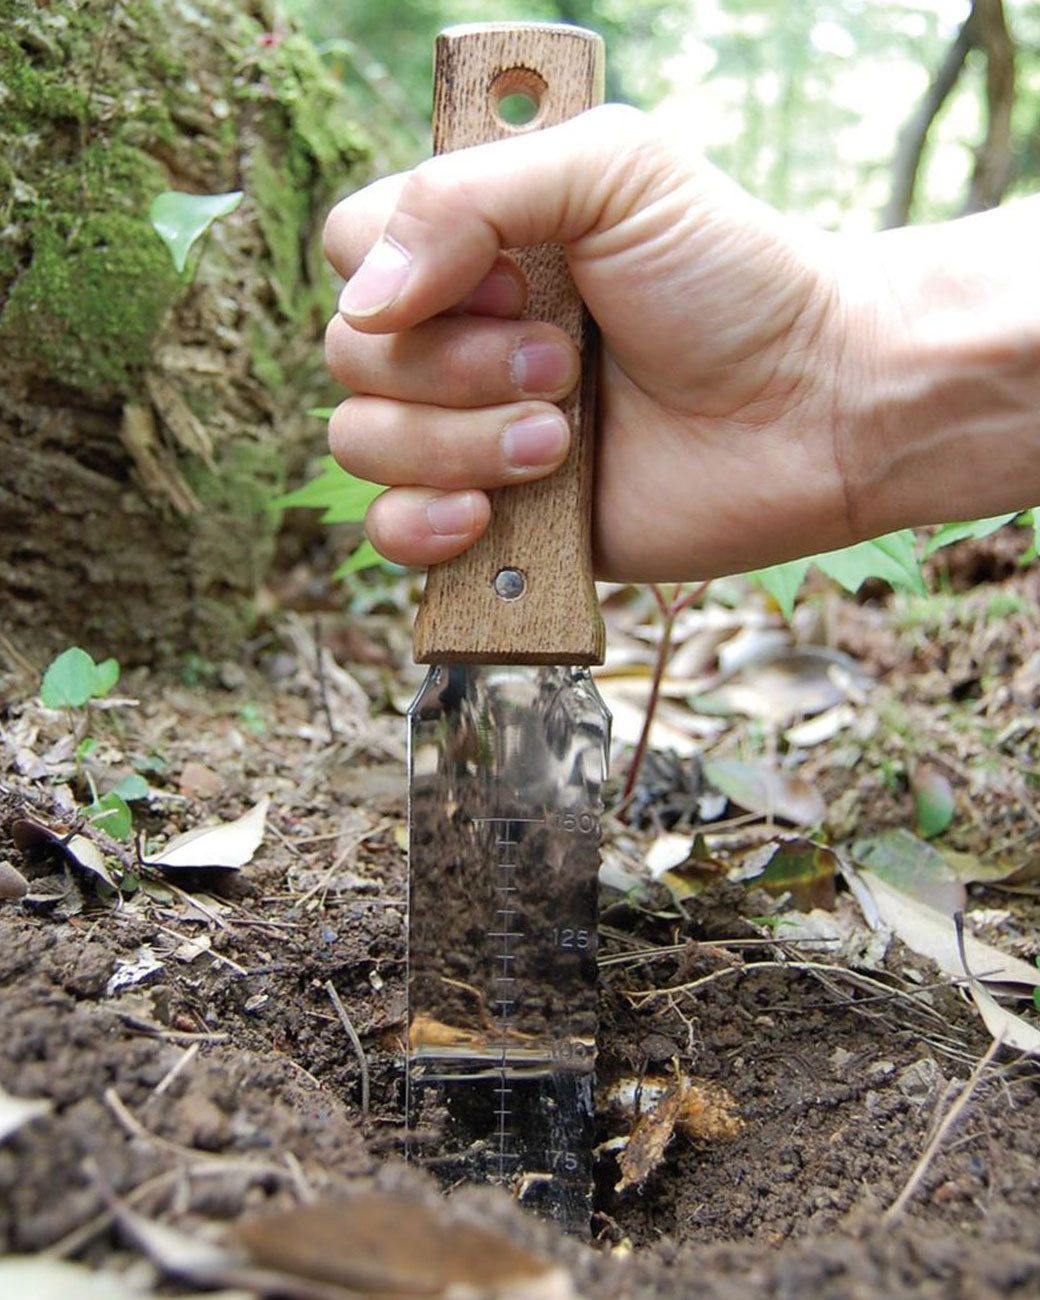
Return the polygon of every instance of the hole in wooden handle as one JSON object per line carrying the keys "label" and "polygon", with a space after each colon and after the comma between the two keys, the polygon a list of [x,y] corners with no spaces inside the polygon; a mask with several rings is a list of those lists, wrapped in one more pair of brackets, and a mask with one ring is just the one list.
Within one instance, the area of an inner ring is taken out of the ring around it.
{"label": "hole in wooden handle", "polygon": [[539,74],[529,68],[515,67],[501,71],[490,85],[490,92],[495,114],[500,124],[513,131],[524,131],[537,127],[543,114],[544,102],[548,87]]}

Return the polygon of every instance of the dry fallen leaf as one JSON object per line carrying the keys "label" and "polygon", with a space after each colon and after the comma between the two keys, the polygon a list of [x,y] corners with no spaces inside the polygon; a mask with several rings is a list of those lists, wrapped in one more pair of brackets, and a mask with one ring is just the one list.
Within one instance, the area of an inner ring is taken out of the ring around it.
{"label": "dry fallen leaf", "polygon": [[1023,1018],[1000,1004],[978,980],[972,979],[970,983],[970,992],[989,1033],[1004,1045],[1015,1050],[1040,1056],[1040,1029]]}
{"label": "dry fallen leaf", "polygon": [[120,1274],[93,1270],[81,1265],[41,1255],[33,1256],[9,1256],[0,1260],[0,1295],[15,1300],[125,1300],[142,1300],[155,1294],[151,1289],[145,1291]]}
{"label": "dry fallen leaf", "polygon": [[[867,887],[881,922],[896,934],[914,953],[931,958],[942,971],[954,977],[963,976],[963,971],[953,917],[911,897],[869,871],[858,871],[857,878]],[[1009,955],[966,934],[965,946],[971,969],[977,978],[988,981],[1040,986],[1040,969],[1021,959]]]}
{"label": "dry fallen leaf", "polygon": [[1020,1016],[1002,1006],[978,979],[969,963],[962,914],[958,914],[954,919],[959,955],[963,971],[968,976],[970,993],[988,1031],[1000,1044],[1025,1053],[1040,1055],[1040,1029]]}
{"label": "dry fallen leaf", "polygon": [[329,1283],[357,1291],[438,1297],[450,1300],[481,1296],[530,1300],[566,1300],[574,1294],[569,1278],[560,1268],[505,1235],[501,1228],[485,1226],[451,1215],[445,1206],[433,1207],[398,1196],[371,1192],[351,1198],[318,1203],[264,1216],[235,1226],[232,1235],[254,1264],[277,1273]]}
{"label": "dry fallen leaf", "polygon": [[196,828],[174,838],[157,854],[142,858],[146,864],[166,870],[187,869],[237,869],[247,864],[252,858],[263,839],[267,812],[270,802],[269,796],[264,796],[256,805],[240,817],[230,822]]}
{"label": "dry fallen leaf", "polygon": [[11,828],[12,839],[19,848],[30,850],[46,845],[56,847],[71,864],[97,876],[114,890],[118,890],[118,883],[109,870],[103,853],[93,841],[81,834],[70,835],[64,827],[52,828],[33,819],[26,818],[15,821]]}
{"label": "dry fallen leaf", "polygon": [[826,813],[826,807],[820,794],[810,783],[794,774],[762,764],[719,758],[705,758],[702,764],[703,775],[716,788],[726,795],[732,803],[751,812],[805,826],[811,826],[822,822]]}
{"label": "dry fallen leaf", "polygon": [[25,1124],[36,1118],[49,1113],[53,1108],[53,1103],[49,1099],[24,1098],[10,1095],[0,1088],[0,1143]]}

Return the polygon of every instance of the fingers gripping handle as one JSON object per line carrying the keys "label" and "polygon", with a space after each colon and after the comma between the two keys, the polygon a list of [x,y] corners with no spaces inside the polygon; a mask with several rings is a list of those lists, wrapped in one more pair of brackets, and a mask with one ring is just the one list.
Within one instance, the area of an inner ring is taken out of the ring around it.
{"label": "fingers gripping handle", "polygon": [[[595,365],[595,333],[570,277],[562,248],[545,245],[513,252],[529,283],[528,318],[551,322],[566,330],[580,347],[583,360],[581,384],[562,408],[570,423],[572,440],[568,460],[549,478],[493,492],[491,522],[481,541],[459,557],[431,568],[413,632],[416,662],[451,662],[585,664],[602,662],[605,636],[592,578],[591,537]],[[442,153],[557,124],[603,101],[603,47],[599,36],[580,29],[550,24],[490,24],[452,28],[440,35],[436,45],[433,132],[435,152]],[[516,104],[528,109],[524,125],[510,124]]]}

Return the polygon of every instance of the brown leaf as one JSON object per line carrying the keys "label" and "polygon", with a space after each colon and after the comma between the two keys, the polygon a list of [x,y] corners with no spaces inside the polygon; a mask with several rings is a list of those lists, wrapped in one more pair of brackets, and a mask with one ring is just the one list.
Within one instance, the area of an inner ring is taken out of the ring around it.
{"label": "brown leaf", "polygon": [[551,1294],[537,1284],[557,1272],[551,1263],[505,1236],[500,1230],[449,1217],[447,1210],[435,1210],[420,1202],[373,1192],[337,1201],[327,1201],[261,1217],[234,1227],[233,1236],[258,1266],[281,1273],[312,1279],[366,1292],[434,1296],[455,1294],[502,1295],[522,1283],[525,1293]]}

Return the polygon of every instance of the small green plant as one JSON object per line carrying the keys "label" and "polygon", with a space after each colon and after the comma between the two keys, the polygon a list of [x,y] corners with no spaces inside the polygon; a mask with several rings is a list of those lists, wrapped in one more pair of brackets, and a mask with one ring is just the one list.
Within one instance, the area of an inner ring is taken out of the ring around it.
{"label": "small green plant", "polygon": [[[96,663],[91,655],[80,647],[69,647],[48,666],[41,683],[40,700],[46,707],[54,709],[86,709],[91,702],[108,694],[120,679],[120,665],[113,657]],[[86,762],[100,745],[98,738],[88,734],[78,742],[75,752],[76,759],[91,794],[91,802],[80,809],[82,816],[99,826],[115,839],[128,840],[132,833],[132,815],[128,801],[148,797],[148,784],[141,776],[134,774],[125,777],[101,796]]]}
{"label": "small green plant", "polygon": [[214,195],[203,195],[174,191],[165,191],[156,196],[150,207],[149,218],[153,227],[166,245],[177,271],[183,275],[186,269],[191,248],[200,237],[207,232],[216,220],[233,212],[239,205],[243,196],[242,190]]}
{"label": "small green plant", "polygon": [[96,664],[89,652],[75,646],[61,653],[46,670],[41,683],[40,698],[45,707],[53,709],[84,707],[92,700],[108,694],[119,680],[120,666],[113,657]]}
{"label": "small green plant", "polygon": [[[322,510],[321,521],[328,524],[343,523],[362,523],[369,504],[384,490],[379,486],[353,476],[340,468],[331,457],[322,457],[320,474],[299,488],[276,499],[273,505],[279,509],[303,507]],[[369,567],[387,564],[366,538],[335,572],[334,576],[340,578]],[[332,413],[324,409],[308,412],[313,415],[326,418]]]}

